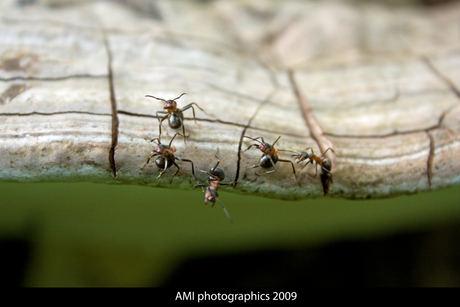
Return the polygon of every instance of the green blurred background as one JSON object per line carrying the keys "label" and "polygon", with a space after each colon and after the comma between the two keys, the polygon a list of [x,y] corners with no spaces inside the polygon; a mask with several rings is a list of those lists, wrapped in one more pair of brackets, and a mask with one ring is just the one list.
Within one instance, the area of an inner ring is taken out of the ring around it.
{"label": "green blurred background", "polygon": [[358,201],[329,198],[307,199],[293,202],[246,196],[220,191],[220,199],[227,207],[235,223],[230,224],[218,203],[214,208],[204,205],[204,196],[200,189],[184,191],[143,187],[81,183],[18,183],[0,182],[0,237],[2,272],[2,286],[217,286],[279,286],[288,287],[311,286],[460,286],[460,187],[387,199]]}

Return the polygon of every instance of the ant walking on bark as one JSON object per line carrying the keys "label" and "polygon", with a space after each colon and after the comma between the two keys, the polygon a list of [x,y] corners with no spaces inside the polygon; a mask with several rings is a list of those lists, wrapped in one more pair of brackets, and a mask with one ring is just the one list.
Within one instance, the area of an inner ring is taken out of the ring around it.
{"label": "ant walking on bark", "polygon": [[[332,148],[325,149],[327,150],[320,156],[315,155],[313,149],[309,146],[305,151],[300,153],[293,151],[287,151],[294,153],[293,157],[295,157],[295,162],[299,163],[303,161],[307,161],[305,165],[301,167],[301,171],[310,163],[315,165],[316,172],[313,178],[317,176],[318,172],[318,165],[320,165],[321,171],[321,181],[323,188],[324,195],[328,194],[330,186],[332,183],[332,175],[331,171],[332,165],[331,161],[324,157],[329,150],[336,154]],[[311,153],[308,153],[309,148],[311,151]]]}
{"label": "ant walking on bark", "polygon": [[[183,112],[191,108],[193,112],[193,117],[196,124],[195,110],[193,106],[194,105],[198,108],[205,113],[207,113],[194,102],[187,105],[180,109],[177,106],[176,100],[180,98],[187,93],[182,93],[181,95],[171,100],[167,100],[150,95],[146,95],[145,97],[153,98],[164,102],[163,111],[157,111],[156,114],[160,123],[159,124],[159,138],[161,138],[161,130],[162,122],[167,119],[170,127],[174,129],[178,129],[182,127],[184,139],[185,144],[185,127],[183,123],[184,119]],[[158,114],[167,114],[161,118]]]}
{"label": "ant walking on bark", "polygon": [[155,160],[155,164],[158,168],[162,170],[159,175],[156,179],[158,179],[165,173],[167,169],[173,165],[178,169],[173,175],[170,180],[172,183],[172,180],[180,170],[180,167],[176,164],[175,160],[181,161],[190,162],[192,166],[192,173],[194,177],[198,180],[199,179],[195,176],[194,169],[194,165],[192,161],[187,159],[182,158],[175,156],[176,149],[173,147],[171,145],[175,137],[181,134],[176,133],[171,140],[168,145],[161,144],[160,138],[155,138],[149,141],[154,143],[157,145],[147,160],[147,161],[141,169],[144,169],[145,167],[150,161],[153,157],[158,156]]}
{"label": "ant walking on bark", "polygon": [[[305,165],[301,168],[301,172],[309,163],[313,164],[317,164],[315,166],[316,172],[313,178],[316,177],[318,172],[317,165],[320,165],[321,167],[322,172],[330,173],[332,166],[331,162],[329,159],[325,158],[325,155],[329,150],[332,151],[335,155],[335,151],[331,148],[329,148],[320,156],[315,155],[313,150],[310,146],[306,151],[300,153],[293,151],[287,151],[294,153],[293,157],[297,157],[295,159],[296,164],[306,160],[307,161]],[[312,153],[307,153],[308,149],[310,149]]]}
{"label": "ant walking on bark", "polygon": [[[264,141],[263,137],[252,138],[244,135],[244,137],[260,143],[261,144],[253,144],[248,147],[245,151],[249,150],[251,147],[255,147],[262,151],[263,154],[259,161],[259,165],[253,165],[252,168],[262,167],[263,168],[268,169],[273,167],[275,169],[270,171],[266,171],[265,175],[266,174],[272,173],[276,171],[276,162],[284,162],[291,163],[293,172],[296,180],[300,187],[300,183],[297,178],[295,168],[293,163],[289,160],[279,159],[278,154],[278,150],[274,146],[281,136],[278,137],[273,144],[269,144]],[[259,175],[264,175],[262,174],[256,174]],[[260,139],[261,141],[257,140]]]}
{"label": "ant walking on bark", "polygon": [[[195,184],[195,187],[202,187],[205,194],[205,204],[211,201],[213,207],[216,201],[221,205],[230,223],[234,223],[231,217],[223,203],[218,199],[218,193],[217,191],[219,186],[232,185],[232,183],[222,183],[221,181],[225,179],[225,174],[222,169],[218,168],[220,161],[218,160],[215,166],[208,171],[202,171],[210,176],[208,180],[209,185],[203,184]],[[205,186],[206,190],[204,191]]]}

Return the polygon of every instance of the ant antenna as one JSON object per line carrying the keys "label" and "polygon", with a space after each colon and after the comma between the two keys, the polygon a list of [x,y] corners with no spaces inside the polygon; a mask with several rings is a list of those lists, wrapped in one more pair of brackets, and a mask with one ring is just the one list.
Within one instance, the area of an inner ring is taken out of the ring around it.
{"label": "ant antenna", "polygon": [[224,204],[217,198],[216,200],[217,200],[222,207],[224,212],[225,213],[227,217],[231,224],[232,222],[233,224],[233,221]]}
{"label": "ant antenna", "polygon": [[[152,95],[146,95],[145,97],[153,98],[164,102],[166,102],[168,101],[162,98],[158,98]],[[174,101],[180,98],[184,95],[187,95],[187,93],[182,93],[181,95],[176,98],[172,99],[172,101]]]}
{"label": "ant antenna", "polygon": [[158,143],[154,140],[158,140],[159,142],[161,141],[157,138],[154,138],[150,140],[146,138],[144,138],[145,140],[146,141],[150,143],[152,142],[156,144],[156,145],[160,145],[162,143]]}
{"label": "ant antenna", "polygon": [[146,95],[145,97],[153,98],[161,101],[165,102],[167,101],[161,98],[158,98],[154,96],[150,95]]}
{"label": "ant antenna", "polygon": [[[275,143],[279,140],[281,136],[279,136],[272,145],[274,148]],[[263,141],[263,140],[262,139],[262,141]]]}
{"label": "ant antenna", "polygon": [[[263,137],[262,137],[252,138],[247,136],[243,136],[243,137],[248,138],[252,140],[256,141],[260,143],[264,143],[264,141]],[[259,138],[263,141],[256,140]],[[275,142],[276,144],[276,141]]]}
{"label": "ant antenna", "polygon": [[173,101],[178,99],[182,97],[184,95],[189,95],[187,93],[183,93],[176,98],[172,99]]}

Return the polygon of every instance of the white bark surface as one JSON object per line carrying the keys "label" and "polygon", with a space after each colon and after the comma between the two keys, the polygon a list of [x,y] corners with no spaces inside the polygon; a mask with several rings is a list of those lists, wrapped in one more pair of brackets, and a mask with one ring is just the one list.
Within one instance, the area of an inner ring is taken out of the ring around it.
{"label": "white bark surface", "polygon": [[[140,170],[154,146],[144,140],[158,137],[157,111],[162,110],[162,103],[144,95],[172,99],[184,92],[189,93],[176,101],[180,108],[194,101],[207,112],[196,109],[197,124],[193,121],[191,109],[185,111],[186,145],[180,136],[173,143],[178,156],[194,161],[198,178],[207,179],[199,170],[208,170],[220,158],[227,182],[237,180],[237,186],[226,191],[290,199],[324,195],[319,177],[311,179],[315,169],[309,165],[300,173],[300,165],[295,165],[302,187],[297,186],[290,164],[278,163],[276,173],[257,176],[262,170],[249,168],[258,162],[262,152],[255,149],[243,152],[252,143],[244,139],[239,148],[242,136],[262,137],[270,144],[280,135],[276,148],[300,152],[311,146],[317,155],[329,147],[334,147],[333,182],[328,195],[350,198],[384,197],[455,185],[460,182],[460,26],[460,4],[454,3],[434,8],[394,7],[364,3],[358,6],[345,2],[269,1],[214,1],[206,4],[196,1],[174,1],[138,2],[135,7],[112,2],[73,2],[39,1],[34,4],[20,4],[27,1],[3,1],[0,7],[0,181],[83,181],[156,186],[191,189],[196,182],[191,173],[189,163],[177,162],[182,169],[170,184],[173,167],[157,180],[159,172],[153,163]],[[164,121],[162,143],[168,143],[175,132]],[[280,158],[290,159],[290,153],[280,152]]]}

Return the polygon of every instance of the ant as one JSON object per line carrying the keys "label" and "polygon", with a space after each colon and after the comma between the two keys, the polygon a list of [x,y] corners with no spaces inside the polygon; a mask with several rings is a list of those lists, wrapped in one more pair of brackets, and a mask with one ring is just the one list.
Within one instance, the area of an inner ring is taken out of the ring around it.
{"label": "ant", "polygon": [[221,181],[225,179],[225,174],[222,169],[218,168],[220,161],[218,160],[215,166],[208,171],[202,171],[210,176],[208,180],[209,185],[203,184],[195,184],[195,187],[202,187],[202,188],[206,187],[205,194],[205,206],[208,202],[212,202],[212,208],[217,200],[221,206],[230,222],[230,223],[234,223],[231,217],[223,203],[219,201],[218,196],[218,186],[231,185],[234,183],[222,183]]}
{"label": "ant", "polygon": [[[305,151],[300,153],[292,151],[288,151],[296,154],[291,156],[297,157],[295,159],[296,164],[306,160],[306,164],[301,168],[301,172],[309,163],[316,164],[315,167],[316,172],[313,178],[317,176],[318,172],[317,166],[320,165],[321,167],[321,181],[323,188],[324,195],[328,194],[330,187],[332,183],[332,175],[331,171],[332,165],[331,161],[329,159],[325,158],[325,154],[330,150],[336,155],[335,151],[331,148],[326,149],[326,151],[320,156],[315,155],[312,148],[310,147]],[[308,149],[310,149],[312,153],[307,153]]]}
{"label": "ant", "polygon": [[[301,168],[301,172],[309,163],[320,165],[323,173],[325,172],[330,174],[331,168],[332,168],[332,164],[330,160],[326,158],[325,159],[325,155],[330,149],[335,155],[335,151],[331,148],[329,148],[320,156],[315,155],[312,148],[308,147],[305,151],[300,153],[293,151],[288,151],[296,154],[292,155],[292,156],[296,156],[295,161],[297,163],[307,160],[307,163]],[[315,176],[314,174],[313,178],[317,176],[318,172],[317,166],[316,168],[315,166],[316,171]],[[312,153],[307,153],[308,149],[310,149]]]}
{"label": "ant", "polygon": [[[253,146],[261,150],[263,154],[259,161],[259,165],[253,165],[252,168],[262,167],[266,169],[274,167],[274,170],[268,171],[264,174],[272,173],[276,171],[276,162],[284,162],[291,163],[293,171],[296,181],[300,184],[297,178],[295,169],[294,165],[291,160],[287,160],[279,159],[278,154],[278,150],[274,146],[281,136],[278,137],[272,145],[269,144],[264,141],[263,137],[252,138],[247,136],[243,137],[259,142],[261,144],[253,144],[248,147],[245,151],[249,150]],[[261,141],[257,140],[261,138]],[[261,175],[260,173],[256,175]]]}
{"label": "ant", "polygon": [[[174,129],[178,129],[182,126],[183,133],[184,139],[185,144],[185,128],[183,123],[184,119],[183,111],[185,111],[192,107],[193,117],[196,124],[195,110],[193,106],[194,105],[198,108],[205,113],[207,113],[194,102],[187,105],[180,109],[177,106],[176,100],[187,94],[188,93],[182,93],[181,95],[171,100],[167,100],[160,98],[155,97],[151,95],[147,95],[144,97],[148,97],[163,101],[164,102],[163,111],[157,111],[156,115],[159,121],[159,137],[161,137],[161,130],[162,122],[166,119],[168,119],[169,126]],[[158,114],[166,114],[161,120]]]}
{"label": "ant", "polygon": [[[161,143],[159,138],[155,138],[149,141],[155,143],[157,145],[147,160],[147,161],[141,169],[144,169],[145,167],[150,161],[153,157],[158,156],[155,160],[155,163],[158,168],[163,170],[156,179],[158,179],[165,173],[167,169],[173,165],[176,166],[177,170],[173,175],[170,180],[172,183],[172,180],[180,170],[180,167],[176,164],[175,160],[190,162],[192,166],[192,173],[194,177],[198,180],[199,179],[195,176],[194,169],[194,163],[190,160],[181,158],[174,155],[176,151],[175,147],[170,147],[175,137],[181,134],[176,133],[171,140],[167,146]],[[154,141],[157,140],[158,142]]]}

